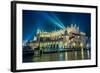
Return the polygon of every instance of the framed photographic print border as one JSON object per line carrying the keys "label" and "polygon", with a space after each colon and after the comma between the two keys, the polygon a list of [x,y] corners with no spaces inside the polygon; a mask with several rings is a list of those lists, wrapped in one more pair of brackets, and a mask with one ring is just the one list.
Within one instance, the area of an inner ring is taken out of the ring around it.
{"label": "framed photographic print border", "polygon": [[[98,20],[97,22],[98,18],[97,20],[98,16],[97,18],[98,14],[98,12],[97,14],[98,10],[97,6],[93,6],[83,5],[79,5],[67,4],[63,4],[49,3],[36,2],[32,2],[18,1],[12,1],[11,4],[11,71],[14,72],[30,71],[35,71],[44,70],[48,70],[61,69],[65,69],[78,68],[93,67],[97,67],[98,63],[97,61],[98,61],[97,57],[98,59],[97,53],[98,55],[97,51],[98,53],[97,48],[98,44],[97,46],[98,43],[97,42],[98,39],[97,34],[97,24]],[[16,38],[17,36],[16,31],[17,33],[16,29],[17,31],[17,4],[21,4],[36,5],[42,5],[51,6],[66,7],[71,7],[86,8],[95,9],[96,11],[95,23],[96,21],[95,25],[96,23],[95,28],[96,26],[95,30],[96,28],[95,32],[96,36],[95,35],[96,40],[95,43],[96,45],[95,46],[96,50],[95,53],[96,51],[95,55],[96,53],[95,57],[96,55],[95,62],[96,62],[95,65],[90,65],[76,66],[62,67],[57,67],[47,68],[43,68],[29,69],[25,69],[17,70],[17,49],[16,51],[17,47],[16,49],[17,45],[16,46],[17,42],[16,44],[17,40]]]}

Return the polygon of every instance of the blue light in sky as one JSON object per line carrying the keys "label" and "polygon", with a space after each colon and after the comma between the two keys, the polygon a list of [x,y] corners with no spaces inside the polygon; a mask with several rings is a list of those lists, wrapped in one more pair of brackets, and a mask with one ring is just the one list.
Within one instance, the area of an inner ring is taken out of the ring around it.
{"label": "blue light in sky", "polygon": [[65,28],[64,24],[60,21],[62,20],[58,20],[60,19],[56,16],[57,15],[51,14],[52,17],[51,18],[53,17],[56,21],[56,23],[64,28]]}
{"label": "blue light in sky", "polygon": [[33,39],[37,32],[37,30],[51,32],[51,31],[55,31],[55,29],[57,30],[66,28],[66,27],[71,25],[69,24],[75,24],[79,26],[80,30],[86,33],[88,37],[89,36],[91,35],[91,27],[90,29],[91,25],[91,14],[87,13],[80,13],[64,12],[57,12],[43,11],[39,11],[27,10],[23,10],[23,41],[28,40],[29,40]]}
{"label": "blue light in sky", "polygon": [[58,27],[62,29],[65,28],[61,21],[54,15],[50,13],[44,13],[44,15],[51,23],[52,21],[52,25],[56,24],[55,25],[55,27]]}

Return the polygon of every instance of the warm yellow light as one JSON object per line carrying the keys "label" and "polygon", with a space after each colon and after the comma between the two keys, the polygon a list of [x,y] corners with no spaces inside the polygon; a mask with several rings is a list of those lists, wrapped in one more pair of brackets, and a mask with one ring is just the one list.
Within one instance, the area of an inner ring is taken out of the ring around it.
{"label": "warm yellow light", "polygon": [[68,44],[66,41],[64,45],[67,46]]}
{"label": "warm yellow light", "polygon": [[77,37],[80,38],[80,36]]}
{"label": "warm yellow light", "polygon": [[83,43],[80,43],[80,47],[83,48]]}
{"label": "warm yellow light", "polygon": [[75,41],[73,44],[73,47],[77,46],[76,45]]}

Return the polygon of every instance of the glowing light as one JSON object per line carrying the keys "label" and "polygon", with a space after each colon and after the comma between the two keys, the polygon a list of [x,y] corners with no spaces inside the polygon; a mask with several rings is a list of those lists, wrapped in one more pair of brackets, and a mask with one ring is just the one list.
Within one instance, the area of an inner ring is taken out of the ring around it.
{"label": "glowing light", "polygon": [[73,45],[74,49],[76,45],[74,41]]}
{"label": "glowing light", "polygon": [[80,43],[80,47],[83,48],[83,43]]}
{"label": "glowing light", "polygon": [[52,14],[52,15],[57,22],[58,22],[64,29],[65,27],[61,21],[60,19],[59,21],[59,19],[56,15]]}
{"label": "glowing light", "polygon": [[37,29],[37,34],[41,32],[40,29]]}
{"label": "glowing light", "polygon": [[37,37],[35,35],[33,40],[36,41],[37,39]]}
{"label": "glowing light", "polygon": [[45,13],[46,18],[50,20],[53,24],[54,26],[54,24],[58,27],[62,29],[66,28],[65,27],[61,21],[59,20],[60,19],[55,16],[56,15],[51,14],[51,16],[49,13]]}

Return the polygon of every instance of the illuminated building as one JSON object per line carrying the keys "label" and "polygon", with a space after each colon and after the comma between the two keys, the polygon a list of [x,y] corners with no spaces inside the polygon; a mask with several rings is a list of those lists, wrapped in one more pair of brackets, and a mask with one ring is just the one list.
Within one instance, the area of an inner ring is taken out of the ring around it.
{"label": "illuminated building", "polygon": [[87,42],[89,38],[86,36],[86,33],[80,31],[79,29],[80,28],[76,26],[76,23],[75,25],[71,24],[71,26],[63,29],[57,30],[50,32],[46,32],[38,30],[36,36],[34,36],[33,41],[32,39],[29,43],[28,41],[28,45],[32,47],[33,50],[37,48],[40,50],[42,50],[47,51],[57,49],[55,50],[59,49],[57,50],[64,48],[62,49],[73,48],[82,48],[80,47],[86,48],[87,44],[89,43]]}

